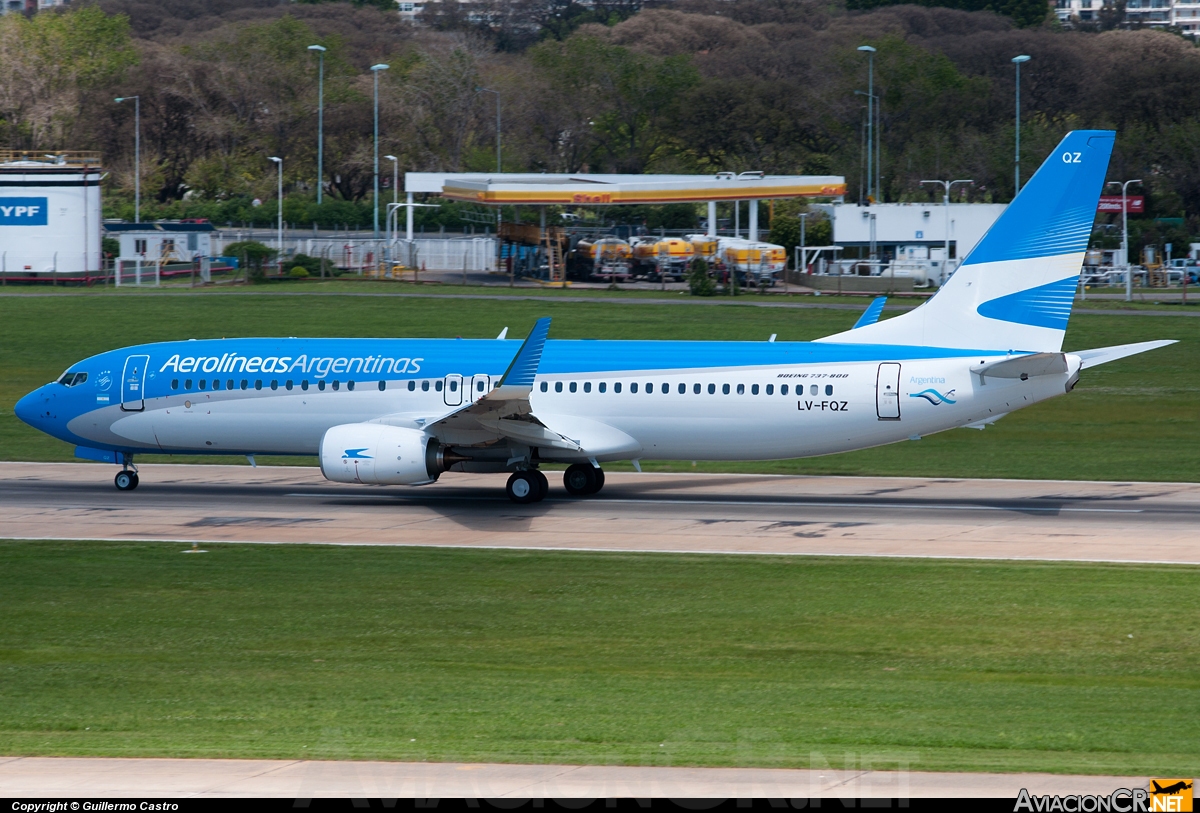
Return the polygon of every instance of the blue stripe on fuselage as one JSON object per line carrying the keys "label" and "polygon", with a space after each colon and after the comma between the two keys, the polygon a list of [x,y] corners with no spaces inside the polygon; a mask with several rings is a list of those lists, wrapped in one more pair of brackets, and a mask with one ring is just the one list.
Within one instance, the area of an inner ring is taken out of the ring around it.
{"label": "blue stripe on fuselage", "polygon": [[[522,344],[517,340],[410,339],[223,339],[151,344],[111,351],[71,367],[82,370],[103,366],[119,372],[126,356],[148,353],[150,361],[144,396],[153,398],[171,394],[170,380],[192,378],[307,380],[334,379],[366,381],[421,378],[436,379],[449,374],[503,373]],[[882,361],[896,361],[995,355],[1011,351],[833,343],[553,340],[547,342],[538,372],[545,375],[634,372]],[[217,359],[236,353],[233,370],[218,366],[207,371],[182,364],[191,359]],[[254,372],[245,371],[243,359],[256,360]],[[260,372],[264,360],[272,360],[268,372]]]}

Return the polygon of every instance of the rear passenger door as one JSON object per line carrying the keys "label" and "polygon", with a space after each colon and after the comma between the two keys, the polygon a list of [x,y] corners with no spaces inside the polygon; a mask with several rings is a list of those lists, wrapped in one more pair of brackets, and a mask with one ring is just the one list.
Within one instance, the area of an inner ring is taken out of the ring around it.
{"label": "rear passenger door", "polygon": [[901,368],[900,363],[880,363],[877,374],[877,414],[879,420],[900,420],[899,384]]}

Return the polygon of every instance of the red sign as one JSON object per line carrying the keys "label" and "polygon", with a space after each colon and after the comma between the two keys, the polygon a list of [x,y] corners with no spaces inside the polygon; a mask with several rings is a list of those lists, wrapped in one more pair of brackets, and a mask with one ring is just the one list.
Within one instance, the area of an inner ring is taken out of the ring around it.
{"label": "red sign", "polygon": [[[1120,213],[1122,210],[1122,196],[1118,195],[1102,195],[1099,200],[1097,211],[1102,213],[1113,212]],[[1127,213],[1140,214],[1144,213],[1144,196],[1126,196],[1127,209]]]}

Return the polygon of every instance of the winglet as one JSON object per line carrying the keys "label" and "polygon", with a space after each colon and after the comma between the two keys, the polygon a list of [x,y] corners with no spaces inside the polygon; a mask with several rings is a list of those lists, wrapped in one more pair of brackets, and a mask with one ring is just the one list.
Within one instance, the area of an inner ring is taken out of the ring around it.
{"label": "winglet", "polygon": [[856,329],[876,323],[879,319],[885,304],[887,300],[887,296],[875,298],[851,329]]}
{"label": "winglet", "polygon": [[542,355],[551,322],[551,317],[545,317],[538,320],[514,358],[495,392],[497,397],[510,397],[513,391],[504,392],[505,388],[519,389],[528,392],[532,388]]}

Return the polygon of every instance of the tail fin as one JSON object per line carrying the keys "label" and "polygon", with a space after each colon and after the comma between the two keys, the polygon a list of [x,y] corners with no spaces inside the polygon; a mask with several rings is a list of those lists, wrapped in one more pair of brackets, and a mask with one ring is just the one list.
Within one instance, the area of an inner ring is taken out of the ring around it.
{"label": "tail fin", "polygon": [[929,301],[909,313],[819,340],[828,342],[890,344],[960,348],[1060,352],[1078,279],[1115,138],[1114,131],[1072,131],[1062,141],[963,262],[957,271]]}

